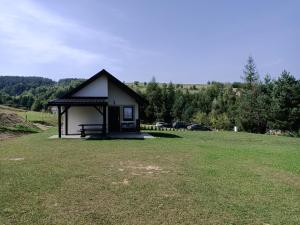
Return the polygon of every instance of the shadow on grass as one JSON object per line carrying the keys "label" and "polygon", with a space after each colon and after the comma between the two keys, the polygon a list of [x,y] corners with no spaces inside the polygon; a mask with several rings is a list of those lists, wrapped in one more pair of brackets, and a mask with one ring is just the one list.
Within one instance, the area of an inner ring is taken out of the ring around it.
{"label": "shadow on grass", "polygon": [[175,134],[169,133],[159,132],[155,132],[147,131],[147,133],[155,137],[166,138],[182,138],[182,137]]}

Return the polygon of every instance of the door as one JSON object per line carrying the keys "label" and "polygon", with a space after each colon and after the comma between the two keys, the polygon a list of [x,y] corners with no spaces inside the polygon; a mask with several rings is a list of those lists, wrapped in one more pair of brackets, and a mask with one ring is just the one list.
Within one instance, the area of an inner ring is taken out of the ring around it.
{"label": "door", "polygon": [[112,106],[113,107],[108,107],[108,122],[109,132],[119,132],[120,130],[120,107]]}

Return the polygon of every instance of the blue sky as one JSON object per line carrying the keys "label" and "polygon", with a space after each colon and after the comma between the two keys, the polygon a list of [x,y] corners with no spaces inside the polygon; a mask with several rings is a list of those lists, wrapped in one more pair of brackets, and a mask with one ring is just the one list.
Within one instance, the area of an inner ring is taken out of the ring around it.
{"label": "blue sky", "polygon": [[291,72],[295,77],[300,78],[300,1],[283,0],[254,0],[250,1],[216,0],[204,1],[198,0],[164,0],[118,0],[88,0],[53,0],[49,1],[23,0],[0,0],[0,75],[30,75],[43,76],[55,79],[70,77],[78,77],[87,78],[104,68],[111,72],[122,81],[148,81],[154,76],[160,82],[203,83],[214,80],[219,81],[240,81],[244,65],[249,55],[253,56],[261,77],[268,73],[275,78],[285,69]]}

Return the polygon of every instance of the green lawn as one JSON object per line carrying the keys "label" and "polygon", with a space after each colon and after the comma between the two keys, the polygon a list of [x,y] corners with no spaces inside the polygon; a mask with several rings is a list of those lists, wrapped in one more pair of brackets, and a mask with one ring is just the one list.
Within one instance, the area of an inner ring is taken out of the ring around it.
{"label": "green lawn", "polygon": [[24,112],[20,112],[16,113],[18,114],[29,121],[34,122],[43,123],[47,125],[56,125],[57,123],[57,115],[48,113],[41,112],[29,111],[22,111]]}
{"label": "green lawn", "polygon": [[49,136],[55,133],[55,128],[45,132],[0,142],[0,224],[31,224],[157,224],[229,224],[234,225],[247,224],[296,225],[300,224],[300,139],[294,138],[226,132],[164,132],[161,138],[145,140],[108,140],[102,141],[66,140],[48,140]]}

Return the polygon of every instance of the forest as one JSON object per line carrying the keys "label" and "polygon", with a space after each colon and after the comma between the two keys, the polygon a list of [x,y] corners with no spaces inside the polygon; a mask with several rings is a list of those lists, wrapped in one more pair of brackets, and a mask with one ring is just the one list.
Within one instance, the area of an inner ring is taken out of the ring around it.
{"label": "forest", "polygon": [[[258,74],[253,58],[249,57],[244,69],[241,82],[228,83],[214,82],[209,82],[204,85],[187,85],[168,83],[157,83],[154,76],[150,82],[141,82],[136,81],[128,85],[140,94],[147,100],[147,104],[142,106],[141,117],[143,123],[153,123],[157,121],[164,121],[170,123],[176,121],[184,121],[190,123],[201,123],[219,130],[232,130],[235,125],[240,130],[255,133],[265,133],[269,131],[280,131],[292,135],[299,135],[300,127],[300,80],[297,80],[292,74],[285,70],[274,80],[267,74],[262,77]],[[56,82],[46,78],[38,77],[24,77],[0,76],[0,104],[29,109],[36,111],[47,110],[47,101],[61,96],[84,81],[83,79],[63,79]]]}

